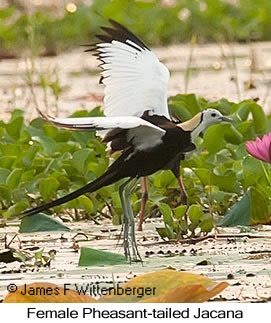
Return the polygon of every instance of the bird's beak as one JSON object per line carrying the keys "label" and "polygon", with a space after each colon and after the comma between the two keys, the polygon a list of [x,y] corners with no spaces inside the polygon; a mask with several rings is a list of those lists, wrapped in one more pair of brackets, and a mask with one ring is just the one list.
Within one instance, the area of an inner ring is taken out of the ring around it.
{"label": "bird's beak", "polygon": [[231,122],[231,123],[234,121],[226,117],[223,116],[219,118],[221,121],[227,122]]}

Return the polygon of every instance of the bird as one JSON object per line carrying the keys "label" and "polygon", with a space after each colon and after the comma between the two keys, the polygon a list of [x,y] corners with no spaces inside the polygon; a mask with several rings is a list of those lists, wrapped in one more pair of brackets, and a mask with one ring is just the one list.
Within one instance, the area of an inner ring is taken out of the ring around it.
{"label": "bird", "polygon": [[177,123],[171,120],[168,109],[167,100],[167,92],[169,72],[165,65],[160,62],[156,56],[144,43],[125,27],[110,18],[109,22],[113,27],[101,27],[105,34],[97,35],[98,39],[102,41],[91,45],[87,51],[95,51],[95,55],[102,61],[102,71],[100,80],[105,86],[104,109],[105,117],[57,118],[48,115],[39,110],[41,117],[57,127],[78,131],[103,131],[103,141],[109,145],[112,153],[121,152],[119,156],[108,168],[103,175],[75,191],[55,200],[22,212],[23,216],[30,216],[67,202],[86,193],[91,193],[103,187],[114,183],[120,180],[124,180],[119,187],[119,194],[123,211],[123,244],[125,257],[131,260],[142,261],[136,242],[134,217],[130,199],[131,192],[135,187],[139,178],[148,176],[162,169],[169,169],[176,172],[175,176],[179,175],[179,164],[180,160],[186,152],[193,151],[196,147],[193,141],[201,132],[211,125],[231,121],[215,109],[208,109],[199,113],[189,120],[181,123]]}

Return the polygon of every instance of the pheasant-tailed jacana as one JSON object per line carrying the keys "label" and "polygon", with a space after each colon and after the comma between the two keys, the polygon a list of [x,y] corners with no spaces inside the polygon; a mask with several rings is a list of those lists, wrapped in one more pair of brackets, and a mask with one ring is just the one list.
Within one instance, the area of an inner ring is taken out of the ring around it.
{"label": "pheasant-tailed jacana", "polygon": [[[120,157],[114,161],[104,174],[92,182],[73,192],[53,201],[23,212],[24,216],[29,216],[64,203],[88,192],[93,192],[105,186],[124,178],[128,179],[120,185],[119,192],[124,215],[123,233],[124,239],[124,252],[126,257],[130,258],[141,259],[136,245],[134,216],[130,202],[130,194],[138,179],[152,174],[161,169],[174,169],[177,160],[185,153],[195,149],[193,139],[202,131],[210,125],[230,120],[214,109],[208,109],[198,114],[188,121],[178,124],[174,123],[170,118],[167,103],[167,90],[169,75],[168,70],[157,58],[139,39],[123,26],[110,19],[113,28],[101,27],[107,34],[98,36],[102,43],[95,44],[94,49],[102,62],[103,71],[101,81],[105,86],[105,96],[104,101],[106,117],[66,118],[54,118],[40,113],[43,117],[53,124],[62,128],[82,131],[107,130],[103,138],[104,142],[110,143],[111,151],[122,151]],[[132,249],[132,256],[130,250],[130,244]]]}

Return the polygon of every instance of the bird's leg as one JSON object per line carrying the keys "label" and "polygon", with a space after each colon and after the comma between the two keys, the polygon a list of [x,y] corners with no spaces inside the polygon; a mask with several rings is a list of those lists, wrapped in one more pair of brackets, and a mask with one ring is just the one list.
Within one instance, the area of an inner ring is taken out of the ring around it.
{"label": "bird's leg", "polygon": [[184,184],[183,184],[181,176],[179,175],[177,178],[179,185],[180,189],[181,203],[181,204],[186,205],[187,203],[188,198],[187,193],[185,189]]}
{"label": "bird's leg", "polygon": [[188,205],[188,198],[184,185],[182,181],[181,175],[180,174],[177,178],[179,185],[180,189],[181,203],[182,204],[187,206],[184,216],[184,220],[186,221],[187,224],[188,220],[187,211],[189,206]]}
{"label": "bird's leg", "polygon": [[145,210],[146,205],[148,198],[147,184],[147,180],[146,177],[143,177],[142,180],[142,196],[141,207],[139,215],[138,231],[143,231],[142,225],[144,220]]}
{"label": "bird's leg", "polygon": [[127,181],[120,185],[119,190],[119,194],[123,211],[123,218],[121,231],[120,235],[120,237],[123,231],[123,240],[124,252],[125,256],[127,259],[131,259],[131,257],[129,247],[129,217],[128,212],[123,193],[126,186],[131,180],[132,179],[127,180]]}
{"label": "bird's leg", "polygon": [[130,200],[131,192],[135,186],[137,182],[138,178],[136,178],[130,183],[132,184],[128,185],[127,186],[125,189],[125,197],[126,201],[127,211],[129,218],[130,233],[132,250],[133,250],[133,255],[135,260],[139,259],[142,263],[142,260],[137,247],[135,233],[135,223],[134,216]]}

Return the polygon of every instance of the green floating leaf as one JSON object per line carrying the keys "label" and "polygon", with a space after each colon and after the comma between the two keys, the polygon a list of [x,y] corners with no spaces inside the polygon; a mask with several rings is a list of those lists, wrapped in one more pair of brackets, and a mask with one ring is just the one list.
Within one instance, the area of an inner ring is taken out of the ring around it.
{"label": "green floating leaf", "polygon": [[20,224],[19,231],[21,233],[39,232],[56,231],[70,231],[70,229],[69,228],[58,221],[42,213],[38,213],[38,214],[31,216],[27,216],[22,219]]}
{"label": "green floating leaf", "polygon": [[271,219],[268,214],[267,202],[263,195],[254,187],[250,187],[246,193],[241,200],[234,204],[231,209],[227,212],[222,221],[219,225],[226,227],[232,227],[240,225],[246,225],[265,224],[270,223]]}
{"label": "green floating leaf", "polygon": [[97,266],[114,265],[127,264],[131,263],[125,258],[125,256],[119,254],[108,252],[86,247],[82,247],[78,266]]}

